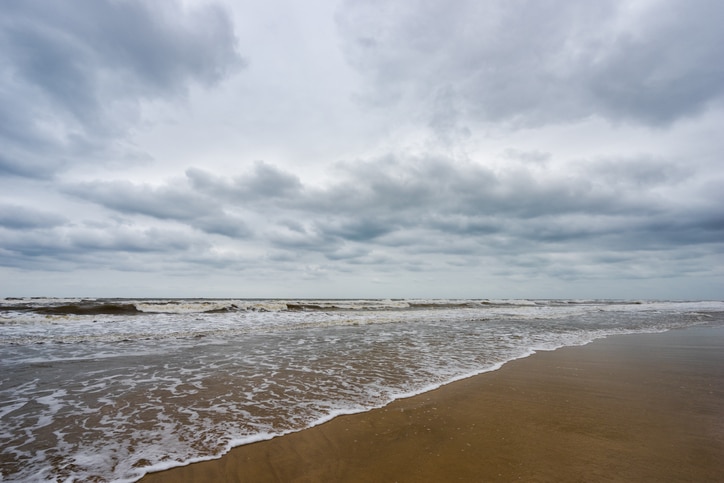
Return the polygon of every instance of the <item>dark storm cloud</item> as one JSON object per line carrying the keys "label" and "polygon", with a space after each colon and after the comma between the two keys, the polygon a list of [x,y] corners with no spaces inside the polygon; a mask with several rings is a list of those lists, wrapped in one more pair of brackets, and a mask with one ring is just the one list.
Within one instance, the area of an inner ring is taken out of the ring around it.
{"label": "dark storm cloud", "polygon": [[470,120],[504,121],[514,126],[532,126],[597,116],[652,125],[667,125],[683,117],[696,114],[724,96],[724,53],[720,47],[724,42],[720,21],[724,16],[724,3],[710,0],[650,2],[638,13],[629,2],[615,1],[587,2],[507,0],[482,2],[472,1],[456,2],[454,7],[438,2],[413,1],[373,2],[346,2],[336,17],[349,61],[370,83],[362,94],[371,103],[381,105],[408,103],[412,111],[422,109],[431,126],[444,136],[463,129]]}
{"label": "dark storm cloud", "polygon": [[36,177],[49,177],[57,170],[85,156],[109,152],[109,143],[124,135],[138,118],[139,104],[142,100],[171,99],[183,94],[191,83],[210,85],[219,81],[243,63],[236,51],[233,29],[223,10],[212,5],[186,10],[177,2],[109,1],[82,0],[68,1],[9,0],[3,3],[0,25],[0,142],[4,147],[0,162],[0,173]]}

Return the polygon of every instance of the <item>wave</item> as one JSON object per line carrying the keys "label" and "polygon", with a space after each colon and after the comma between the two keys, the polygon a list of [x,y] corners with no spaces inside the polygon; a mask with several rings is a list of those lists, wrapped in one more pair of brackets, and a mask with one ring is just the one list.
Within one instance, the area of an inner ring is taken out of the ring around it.
{"label": "wave", "polygon": [[41,304],[36,303],[28,304],[3,304],[2,309],[5,312],[27,312],[45,315],[135,315],[141,313],[133,303],[123,302],[114,302],[80,301],[82,302]]}
{"label": "wave", "polygon": [[321,312],[398,310],[412,308],[449,307],[449,304],[412,304],[402,300],[325,300],[305,299],[291,300],[269,299],[145,299],[141,300],[125,299],[30,299],[6,298],[0,302],[0,311],[6,313],[11,312],[32,313],[44,315],[124,315],[128,316],[143,314],[207,314],[237,312]]}
{"label": "wave", "polygon": [[366,312],[411,310],[513,308],[555,307],[596,305],[601,306],[624,305],[646,305],[654,301],[537,299],[289,299],[153,299],[66,299],[44,298],[8,298],[0,300],[0,315],[11,313],[27,313],[54,316],[114,315],[131,316],[146,314],[208,314],[238,312]]}

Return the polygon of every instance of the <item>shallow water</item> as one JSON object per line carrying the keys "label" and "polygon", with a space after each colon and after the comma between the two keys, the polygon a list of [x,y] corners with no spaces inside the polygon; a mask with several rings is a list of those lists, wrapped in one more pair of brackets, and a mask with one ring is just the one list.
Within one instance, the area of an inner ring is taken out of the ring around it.
{"label": "shallow water", "polygon": [[425,300],[134,300],[5,299],[0,306],[0,465],[4,481],[89,480],[136,480],[148,471],[221,455],[231,447],[314,425],[340,414],[363,411],[468,376],[493,369],[536,350],[583,344],[610,334],[658,331],[707,323],[724,313],[723,302],[680,302]]}

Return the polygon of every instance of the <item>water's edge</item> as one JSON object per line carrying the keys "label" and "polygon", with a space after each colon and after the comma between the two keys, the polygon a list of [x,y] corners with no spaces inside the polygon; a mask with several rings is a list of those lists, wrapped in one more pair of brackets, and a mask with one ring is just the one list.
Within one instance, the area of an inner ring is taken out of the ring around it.
{"label": "water's edge", "polygon": [[692,325],[683,328],[679,327],[667,329],[629,332],[616,332],[597,336],[587,341],[575,344],[563,344],[556,347],[534,348],[522,354],[479,371],[458,376],[444,382],[428,386],[416,392],[408,393],[401,393],[383,404],[346,411],[341,411],[322,418],[303,428],[272,434],[262,434],[239,440],[232,441],[222,453],[215,456],[194,458],[183,462],[171,462],[163,464],[152,465],[144,468],[145,472],[139,478],[117,481],[131,483],[139,481],[148,474],[164,471],[206,461],[220,460],[235,448],[297,433],[322,425],[342,416],[362,414],[386,407],[396,401],[419,396],[445,387],[460,381],[472,378],[500,370],[508,363],[528,358],[540,352],[551,352],[570,347],[583,347],[598,341],[612,337],[622,337],[631,335],[650,334],[661,334],[666,332],[684,330],[692,330],[709,322],[705,321],[698,325]]}

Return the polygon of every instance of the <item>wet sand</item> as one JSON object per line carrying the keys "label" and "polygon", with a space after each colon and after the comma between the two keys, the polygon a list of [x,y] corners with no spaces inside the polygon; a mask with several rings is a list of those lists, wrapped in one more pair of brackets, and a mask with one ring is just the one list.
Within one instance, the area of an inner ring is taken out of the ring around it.
{"label": "wet sand", "polygon": [[384,408],[360,414],[340,417],[320,426],[267,441],[236,448],[223,458],[147,475],[142,482],[440,482],[444,481],[609,482],[724,482],[724,328],[701,327],[658,334],[642,334],[610,337],[585,346],[540,353],[505,365],[500,370],[476,376],[412,398],[397,401]]}

